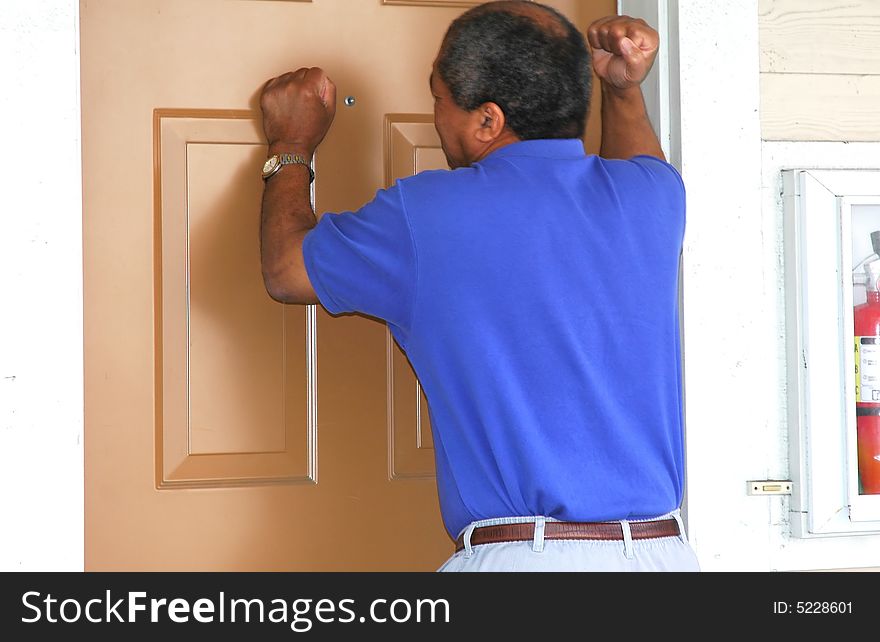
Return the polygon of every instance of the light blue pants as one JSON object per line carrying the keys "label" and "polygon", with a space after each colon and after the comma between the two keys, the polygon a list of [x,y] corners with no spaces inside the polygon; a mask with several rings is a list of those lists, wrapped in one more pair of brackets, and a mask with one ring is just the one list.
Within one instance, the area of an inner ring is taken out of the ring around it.
{"label": "light blue pants", "polygon": [[[621,520],[624,540],[544,540],[542,526],[553,518],[537,517],[512,517],[477,521],[472,523],[462,531],[465,548],[452,556],[439,568],[438,572],[498,572],[505,571],[528,572],[558,571],[563,572],[623,572],[627,571],[646,572],[656,571],[679,572],[695,572],[700,570],[696,555],[687,540],[679,510],[655,519],[675,518],[679,523],[681,536],[632,540],[628,520]],[[470,546],[470,534],[478,527],[521,522],[535,522],[535,538],[531,541],[505,542]]]}

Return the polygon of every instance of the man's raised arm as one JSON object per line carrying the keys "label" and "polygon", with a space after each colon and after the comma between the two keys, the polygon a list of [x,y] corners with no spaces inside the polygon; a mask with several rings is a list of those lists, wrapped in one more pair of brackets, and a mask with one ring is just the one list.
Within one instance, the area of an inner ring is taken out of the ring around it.
{"label": "man's raised arm", "polygon": [[261,217],[261,259],[264,284],[271,297],[281,302],[306,304],[319,302],[306,272],[302,249],[304,237],[317,223],[310,201],[311,170],[308,166],[316,149],[330,128],[335,115],[336,87],[321,68],[302,68],[272,79],[265,85],[261,97],[264,129],[269,147],[270,160],[264,170],[265,183]]}
{"label": "man's raised arm", "polygon": [[628,159],[638,155],[649,155],[665,160],[665,156],[649,120],[640,85],[652,67],[659,47],[659,37],[656,31],[641,19],[635,19],[628,16],[611,16],[596,21],[588,29],[587,38],[592,50],[593,66],[601,82],[602,94],[602,134],[600,156],[610,159]]}

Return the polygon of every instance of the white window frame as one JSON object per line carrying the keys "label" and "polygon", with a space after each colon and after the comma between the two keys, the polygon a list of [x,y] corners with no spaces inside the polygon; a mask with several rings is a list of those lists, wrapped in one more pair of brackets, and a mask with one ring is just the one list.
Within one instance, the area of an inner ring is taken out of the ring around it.
{"label": "white window frame", "polygon": [[789,446],[793,491],[791,503],[792,535],[801,538],[880,533],[880,495],[859,495],[857,478],[853,324],[851,214],[853,205],[880,204],[880,170],[852,170],[795,169],[783,171]]}

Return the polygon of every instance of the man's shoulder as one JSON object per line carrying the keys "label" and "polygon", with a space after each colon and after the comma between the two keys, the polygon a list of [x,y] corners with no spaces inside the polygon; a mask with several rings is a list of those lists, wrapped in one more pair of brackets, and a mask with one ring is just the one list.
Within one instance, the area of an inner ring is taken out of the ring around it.
{"label": "man's shoulder", "polygon": [[435,169],[431,170],[424,170],[410,176],[400,178],[395,181],[393,187],[401,192],[407,201],[415,199],[434,199],[464,195],[476,188],[476,184],[478,171],[473,167],[450,170]]}
{"label": "man's shoulder", "polygon": [[466,167],[453,170],[447,169],[433,169],[423,170],[412,175],[400,178],[396,182],[405,186],[412,185],[443,185],[466,180],[474,174],[474,167]]}
{"label": "man's shoulder", "polygon": [[660,158],[649,155],[638,155],[624,161],[604,161],[609,166],[618,171],[640,176],[658,181],[668,182],[677,187],[685,187],[680,173],[675,166]]}

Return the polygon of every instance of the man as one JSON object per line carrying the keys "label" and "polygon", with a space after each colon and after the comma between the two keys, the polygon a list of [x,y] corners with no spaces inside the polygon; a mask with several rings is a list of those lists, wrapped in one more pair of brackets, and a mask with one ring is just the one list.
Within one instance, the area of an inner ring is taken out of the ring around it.
{"label": "man", "polygon": [[589,106],[591,57],[583,36],[562,14],[539,3],[489,2],[467,11],[449,27],[431,72],[435,125],[452,171],[430,171],[399,181],[355,213],[325,214],[317,223],[309,201],[310,170],[306,165],[335,116],[335,86],[320,68],[304,68],[268,81],[260,100],[271,154],[287,154],[287,166],[268,165],[262,216],[262,266],[267,291],[280,302],[321,304],[332,314],[355,311],[384,319],[408,356],[425,390],[431,412],[441,512],[458,550],[440,570],[699,570],[696,558],[685,537],[678,511],[684,487],[677,302],[678,268],[684,224],[684,189],[679,175],[666,161],[646,115],[640,84],[652,66],[658,47],[658,35],[642,21],[616,15],[595,22],[588,31],[593,67],[603,84],[601,156],[585,156],[582,139]]}

